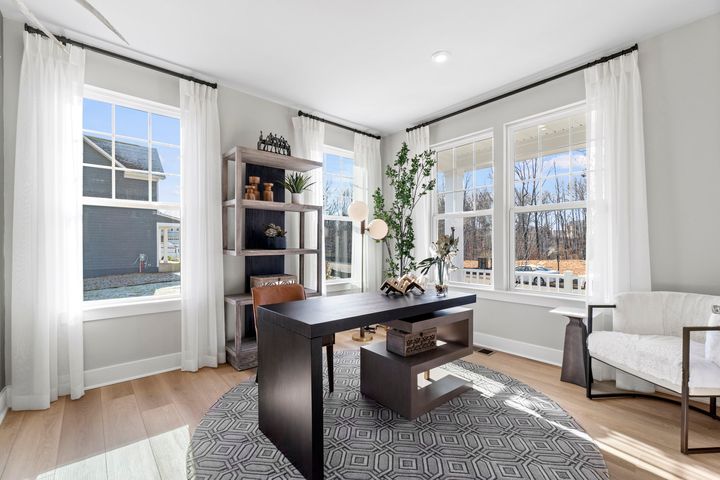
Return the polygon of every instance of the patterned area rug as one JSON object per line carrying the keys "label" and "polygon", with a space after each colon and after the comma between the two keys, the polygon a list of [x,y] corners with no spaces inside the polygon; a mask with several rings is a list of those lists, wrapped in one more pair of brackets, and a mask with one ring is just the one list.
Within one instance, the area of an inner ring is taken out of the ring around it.
{"label": "patterned area rug", "polygon": [[[481,366],[461,360],[447,365],[442,369],[473,382],[473,389],[413,421],[409,421],[360,394],[359,351],[335,352],[335,392],[331,394],[325,389],[324,418],[325,478],[332,479],[608,479],[609,475],[600,451],[576,421],[553,401],[517,380]],[[225,394],[206,414],[192,437],[187,456],[187,470],[189,479],[303,479],[294,467],[259,430],[257,414],[257,386],[253,381],[240,384]]]}

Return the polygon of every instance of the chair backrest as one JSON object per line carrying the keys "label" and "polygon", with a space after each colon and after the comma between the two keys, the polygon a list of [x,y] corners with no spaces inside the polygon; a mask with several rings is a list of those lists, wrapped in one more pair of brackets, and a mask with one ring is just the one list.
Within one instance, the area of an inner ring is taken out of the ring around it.
{"label": "chair backrest", "polygon": [[613,315],[613,330],[632,334],[681,336],[683,326],[706,326],[714,305],[720,305],[720,297],[708,295],[677,292],[629,292],[618,295],[616,299],[617,308]]}
{"label": "chair backrest", "polygon": [[272,285],[252,288],[251,290],[253,305],[253,310],[256,333],[258,332],[257,325],[257,310],[259,306],[269,305],[294,301],[305,300],[306,296],[304,287],[300,284],[283,284],[281,285]]}

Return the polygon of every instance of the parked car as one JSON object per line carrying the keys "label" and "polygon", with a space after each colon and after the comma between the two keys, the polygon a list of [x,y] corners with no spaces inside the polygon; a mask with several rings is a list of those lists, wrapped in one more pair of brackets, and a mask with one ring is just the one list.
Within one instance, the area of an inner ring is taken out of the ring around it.
{"label": "parked car", "polygon": [[[540,274],[548,275],[559,274],[559,272],[540,265],[528,264],[516,266],[515,272],[521,273],[530,272],[536,272]],[[522,278],[522,283],[528,283],[528,277],[531,279],[532,285],[550,286],[555,287],[555,279],[550,279],[546,280],[543,276],[539,275],[537,276],[516,277],[515,284],[520,284]]]}

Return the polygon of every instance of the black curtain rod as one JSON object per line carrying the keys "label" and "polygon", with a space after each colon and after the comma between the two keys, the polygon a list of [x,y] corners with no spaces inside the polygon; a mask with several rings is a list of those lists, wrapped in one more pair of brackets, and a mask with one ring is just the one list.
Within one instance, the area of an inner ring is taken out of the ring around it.
{"label": "black curtain rod", "polygon": [[[212,88],[217,88],[217,83],[212,83],[187,75],[183,74],[161,67],[128,57],[87,44],[73,40],[63,36],[54,35],[61,43],[72,45],[123,61],[140,66],[166,74],[190,81],[208,86]],[[45,33],[40,30],[25,23],[25,31],[35,34],[38,34],[46,37]]]}
{"label": "black curtain rod", "polygon": [[532,83],[502,94],[455,111],[406,129],[407,132],[426,126],[433,124],[446,119],[463,113],[522,92],[586,69],[596,65],[630,53],[634,51],[638,50],[638,45],[636,44],[628,48],[585,64]]}
{"label": "black curtain rod", "polygon": [[350,127],[341,124],[319,117],[309,114],[299,110],[298,112],[298,116],[302,116],[316,120],[344,129],[380,140],[381,138],[380,136],[369,133]]}

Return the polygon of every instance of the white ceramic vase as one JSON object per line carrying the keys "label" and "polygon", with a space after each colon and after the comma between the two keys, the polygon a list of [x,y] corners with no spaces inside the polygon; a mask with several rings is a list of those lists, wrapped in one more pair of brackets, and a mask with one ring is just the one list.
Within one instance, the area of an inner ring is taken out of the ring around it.
{"label": "white ceramic vase", "polygon": [[291,202],[294,204],[302,204],[302,193],[291,193]]}

